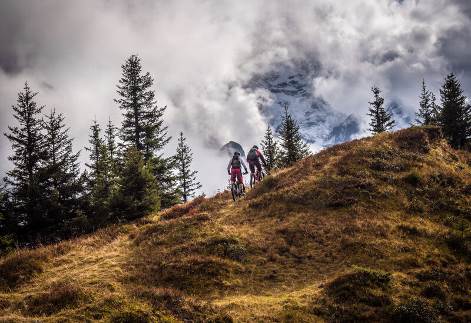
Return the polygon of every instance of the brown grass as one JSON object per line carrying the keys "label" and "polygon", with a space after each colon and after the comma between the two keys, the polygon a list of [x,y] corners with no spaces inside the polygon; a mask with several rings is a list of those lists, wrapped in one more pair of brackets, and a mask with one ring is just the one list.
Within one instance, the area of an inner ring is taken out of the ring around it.
{"label": "brown grass", "polygon": [[[77,321],[152,321],[279,322],[423,320],[469,321],[471,317],[469,294],[471,287],[471,266],[469,262],[471,211],[471,154],[453,150],[443,141],[439,129],[431,127],[406,129],[392,134],[384,134],[331,147],[288,168],[276,171],[247,194],[246,198],[233,203],[227,191],[210,198],[200,198],[129,224],[111,227],[64,244],[31,250],[18,251],[0,260],[0,286],[0,321],[36,318],[53,321],[67,318]],[[58,281],[72,284],[56,286]]]}

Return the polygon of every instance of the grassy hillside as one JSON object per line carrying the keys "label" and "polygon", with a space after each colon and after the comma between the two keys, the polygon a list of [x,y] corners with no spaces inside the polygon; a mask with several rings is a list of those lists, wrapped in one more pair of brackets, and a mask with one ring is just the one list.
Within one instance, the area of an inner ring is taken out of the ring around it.
{"label": "grassy hillside", "polygon": [[47,322],[62,321],[161,322],[195,321],[229,322],[234,321],[280,321],[287,322],[388,320],[417,322],[450,321],[471,321],[471,242],[468,228],[471,218],[471,154],[452,150],[441,137],[437,128],[413,128],[338,145],[269,176],[242,200],[234,204],[227,192],[208,199],[199,198],[187,204],[150,216],[132,224],[112,227],[89,236],[33,250],[20,250],[0,259],[0,321],[27,322],[36,319]]}

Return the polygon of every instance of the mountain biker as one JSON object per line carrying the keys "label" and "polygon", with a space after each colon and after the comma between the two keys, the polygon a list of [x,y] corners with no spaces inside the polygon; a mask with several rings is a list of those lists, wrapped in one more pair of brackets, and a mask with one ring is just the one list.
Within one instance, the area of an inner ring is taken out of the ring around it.
{"label": "mountain biker", "polygon": [[258,146],[254,145],[249,151],[246,158],[249,164],[249,166],[251,173],[255,173],[255,167],[257,168],[259,176],[262,172],[262,166],[260,162],[260,159],[262,162],[264,167],[266,168],[266,162],[264,157],[260,151],[259,150]]}
{"label": "mountain biker", "polygon": [[241,183],[243,187],[243,191],[245,191],[245,187],[244,185],[243,178],[241,170],[242,165],[245,171],[244,175],[248,173],[246,165],[240,157],[240,153],[236,151],[233,156],[229,162],[227,169],[228,170],[228,174],[231,175],[231,183],[235,183],[236,177],[240,184]]}

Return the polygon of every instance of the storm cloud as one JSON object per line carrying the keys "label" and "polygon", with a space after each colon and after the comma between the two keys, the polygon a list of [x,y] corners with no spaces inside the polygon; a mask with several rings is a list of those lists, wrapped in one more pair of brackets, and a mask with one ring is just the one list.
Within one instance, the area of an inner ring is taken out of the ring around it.
{"label": "storm cloud", "polygon": [[[224,185],[213,172],[220,167],[222,175],[225,162],[216,155],[215,148],[230,140],[238,141],[245,147],[259,141],[266,126],[266,117],[259,110],[260,103],[273,100],[271,94],[261,89],[252,90],[246,86],[254,77],[295,61],[312,61],[319,67],[312,79],[313,92],[335,110],[354,115],[363,120],[361,134],[367,130],[365,117],[370,97],[370,88],[374,83],[382,88],[387,99],[399,103],[404,111],[412,116],[417,105],[420,81],[425,78],[436,93],[444,76],[451,71],[457,73],[467,93],[471,93],[471,69],[469,45],[471,41],[471,5],[466,0],[353,0],[346,2],[322,0],[262,1],[149,1],[115,1],[95,0],[73,1],[49,0],[2,0],[0,4],[0,125],[2,132],[6,131],[6,125],[12,123],[11,105],[15,103],[17,93],[27,80],[37,92],[39,103],[64,113],[70,126],[76,150],[86,145],[89,125],[94,118],[103,123],[110,119],[120,124],[120,112],[113,101],[121,65],[126,57],[136,53],[141,56],[144,70],[150,72],[154,78],[159,104],[168,106],[166,118],[172,136],[183,130],[189,138],[195,153],[195,164],[208,193]],[[2,137],[0,141],[0,170],[8,168],[7,156],[10,144]],[[173,141],[166,153],[171,154],[175,145]]]}

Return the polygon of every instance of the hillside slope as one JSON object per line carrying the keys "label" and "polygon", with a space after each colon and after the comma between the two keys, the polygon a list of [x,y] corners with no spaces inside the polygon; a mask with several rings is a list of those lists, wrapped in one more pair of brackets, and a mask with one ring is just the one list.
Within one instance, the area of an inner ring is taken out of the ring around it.
{"label": "hillside slope", "polygon": [[284,321],[288,322],[337,321],[471,321],[471,275],[469,230],[465,230],[471,219],[471,154],[453,150],[441,138],[437,128],[413,128],[390,134],[384,134],[335,146],[268,177],[242,200],[233,204],[227,192],[208,199],[199,198],[189,203],[145,218],[135,223],[112,227],[85,237],[33,250],[21,250],[0,259],[0,322],[52,321],[170,322],[181,321]]}

